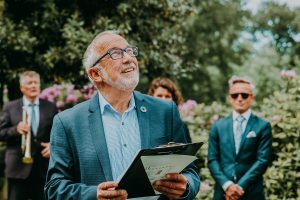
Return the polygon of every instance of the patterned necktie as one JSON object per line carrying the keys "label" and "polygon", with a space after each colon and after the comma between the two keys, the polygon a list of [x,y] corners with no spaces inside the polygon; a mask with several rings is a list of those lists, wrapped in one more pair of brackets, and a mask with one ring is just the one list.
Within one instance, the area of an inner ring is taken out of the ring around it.
{"label": "patterned necktie", "polygon": [[245,118],[244,117],[240,115],[241,116],[239,116],[236,118],[237,122],[236,130],[235,139],[235,144],[236,154],[238,153],[240,145],[241,139],[241,137],[243,133],[243,125],[242,127],[244,120],[245,122]]}
{"label": "patterned necktie", "polygon": [[31,129],[34,135],[36,135],[38,126],[37,124],[35,111],[34,109],[36,105],[37,104],[29,104],[29,107],[31,107]]}

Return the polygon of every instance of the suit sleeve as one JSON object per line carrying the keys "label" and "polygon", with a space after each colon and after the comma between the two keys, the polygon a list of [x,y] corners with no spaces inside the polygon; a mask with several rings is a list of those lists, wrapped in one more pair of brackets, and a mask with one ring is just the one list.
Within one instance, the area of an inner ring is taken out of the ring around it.
{"label": "suit sleeve", "polygon": [[265,127],[262,130],[262,135],[259,141],[259,144],[257,153],[257,157],[256,161],[249,170],[245,173],[243,177],[241,177],[237,184],[241,186],[244,190],[248,188],[250,185],[252,183],[263,175],[266,170],[271,159],[272,151],[272,139],[271,126],[268,122]]}
{"label": "suit sleeve", "polygon": [[226,182],[230,180],[226,176],[221,169],[219,162],[220,153],[219,142],[217,125],[215,122],[212,127],[209,136],[208,156],[208,167],[215,181],[221,186]]}
{"label": "suit sleeve", "polygon": [[[198,192],[199,192],[200,182],[200,178],[198,174],[199,170],[194,163],[192,163],[183,170],[182,173],[188,180],[188,189],[183,195],[181,199],[188,199],[186,200],[194,199]],[[173,115],[173,133],[174,133],[173,137],[176,143],[177,142],[185,143],[189,142],[189,136],[187,130],[187,128],[181,119],[178,111],[177,107],[173,101],[172,105]]]}
{"label": "suit sleeve", "polygon": [[13,140],[20,136],[20,135],[17,131],[17,125],[13,125],[10,119],[10,114],[9,109],[6,105],[3,109],[3,113],[1,114],[0,123],[0,140],[3,141],[8,141]]}
{"label": "suit sleeve", "polygon": [[97,186],[89,186],[85,184],[79,183],[76,182],[76,178],[74,175],[74,161],[66,133],[66,129],[63,124],[59,114],[55,116],[51,132],[51,136],[50,143],[51,153],[45,188],[45,193],[46,199],[66,200],[67,199],[83,199],[85,200],[96,199],[97,193]]}

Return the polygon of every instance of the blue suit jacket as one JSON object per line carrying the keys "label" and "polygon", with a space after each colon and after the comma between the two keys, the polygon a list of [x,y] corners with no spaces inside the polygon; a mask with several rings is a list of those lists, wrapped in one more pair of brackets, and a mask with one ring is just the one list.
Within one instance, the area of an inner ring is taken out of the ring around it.
{"label": "blue suit jacket", "polygon": [[[224,192],[221,186],[228,180],[234,181],[244,189],[245,193],[242,199],[257,199],[255,200],[264,199],[263,186],[263,178],[262,176],[266,170],[271,158],[272,152],[272,140],[271,127],[269,123],[256,116],[251,114],[245,130],[242,136],[239,153],[236,155],[233,132],[233,124],[232,115],[222,119],[213,124],[209,138],[208,161],[208,166],[212,175],[216,182],[214,197],[214,199],[224,199]],[[256,137],[246,137],[252,131],[255,133]]]}
{"label": "blue suit jacket", "polygon": [[[51,137],[51,154],[45,189],[47,199],[60,199],[64,200],[71,199],[96,199],[97,185],[104,181],[113,181],[107,146],[102,121],[99,103],[98,94],[95,97],[57,115],[54,119]],[[141,142],[142,148],[148,148],[167,143],[171,141],[178,142],[187,142],[187,134],[185,131],[184,125],[180,118],[176,105],[172,102],[163,101],[134,91],[137,114],[141,137]],[[188,178],[189,184],[189,192],[185,199],[193,199],[199,189],[200,182],[195,165],[192,164],[182,172]],[[141,111],[142,106],[146,108],[146,112]]]}

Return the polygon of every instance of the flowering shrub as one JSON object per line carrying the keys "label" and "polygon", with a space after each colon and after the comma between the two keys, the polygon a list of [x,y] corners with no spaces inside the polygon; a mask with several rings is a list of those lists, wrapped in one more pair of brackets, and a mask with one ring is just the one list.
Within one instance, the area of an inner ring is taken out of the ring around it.
{"label": "flowering shrub", "polygon": [[268,120],[272,124],[273,148],[274,153],[272,165],[268,169],[265,175],[266,193],[268,197],[267,199],[273,200],[282,199],[300,199],[300,143],[299,145],[300,129],[300,81],[297,77],[295,71],[292,70],[288,71],[281,72],[281,77],[285,80],[284,85],[280,91],[275,92],[272,98],[265,99],[261,106],[262,116]]}
{"label": "flowering shrub", "polygon": [[94,95],[96,91],[93,85],[91,84],[85,85],[82,90],[75,89],[75,86],[72,84],[70,84],[65,83],[60,85],[56,84],[43,90],[40,95],[40,99],[45,99],[51,102],[56,103],[56,105],[59,111],[69,108],[82,101],[89,99]]}
{"label": "flowering shrub", "polygon": [[190,133],[193,142],[204,142],[204,145],[200,149],[197,154],[198,158],[199,156],[198,165],[200,169],[201,184],[200,191],[197,196],[197,199],[212,199],[214,183],[214,181],[210,174],[209,170],[207,166],[208,141],[210,126],[217,120],[229,114],[229,107],[223,105],[216,102],[214,102],[210,105],[206,105],[202,103],[200,104],[195,104],[195,101],[190,100],[184,103],[180,109],[182,119],[187,123]]}

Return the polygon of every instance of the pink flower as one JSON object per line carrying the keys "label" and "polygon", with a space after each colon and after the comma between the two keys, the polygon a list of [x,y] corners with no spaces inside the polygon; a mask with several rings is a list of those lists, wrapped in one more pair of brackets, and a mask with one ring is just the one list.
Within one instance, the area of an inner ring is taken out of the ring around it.
{"label": "pink flower", "polygon": [[193,109],[197,106],[197,102],[194,100],[188,100],[183,104],[181,109],[185,112],[188,112]]}
{"label": "pink flower", "polygon": [[74,90],[75,86],[73,85],[68,85],[67,88],[67,93],[69,94],[74,92]]}
{"label": "pink flower", "polygon": [[183,117],[184,116],[193,116],[194,114],[194,109],[196,108],[197,104],[198,103],[194,100],[187,100],[183,105],[179,106],[179,110]]}
{"label": "pink flower", "polygon": [[296,77],[296,71],[294,70],[282,70],[280,73],[281,77],[284,78],[291,78],[292,79]]}
{"label": "pink flower", "polygon": [[274,115],[272,118],[272,121],[280,121],[281,119],[282,118],[278,115]]}
{"label": "pink flower", "polygon": [[212,116],[212,120],[215,121],[217,121],[219,119],[219,115],[216,114]]}
{"label": "pink flower", "polygon": [[66,102],[69,104],[73,104],[77,102],[77,97],[73,96],[75,95],[69,94],[66,99]]}
{"label": "pink flower", "polygon": [[57,101],[56,104],[57,108],[61,109],[62,108],[64,107],[64,102],[60,101]]}

